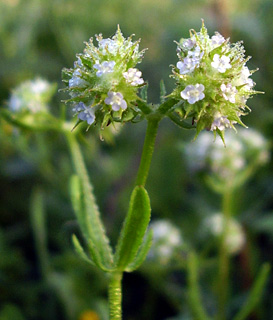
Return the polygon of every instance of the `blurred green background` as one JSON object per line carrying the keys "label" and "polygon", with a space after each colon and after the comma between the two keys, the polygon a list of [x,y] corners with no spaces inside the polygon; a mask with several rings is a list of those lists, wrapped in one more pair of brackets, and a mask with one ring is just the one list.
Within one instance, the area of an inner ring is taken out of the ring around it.
{"label": "blurred green background", "polygon": [[[61,80],[61,68],[72,66],[76,53],[82,52],[86,40],[101,32],[105,38],[112,36],[118,24],[126,37],[134,33],[136,39],[141,38],[141,48],[149,48],[139,68],[149,83],[148,101],[159,103],[159,80],[164,79],[169,94],[174,86],[173,80],[168,77],[171,72],[170,64],[177,64],[176,47],[173,41],[188,37],[188,29],[200,30],[202,17],[211,35],[217,30],[235,42],[243,39],[247,55],[254,57],[248,63],[249,69],[261,69],[253,75],[257,90],[266,92],[248,102],[253,111],[244,119],[247,126],[256,129],[269,140],[272,152],[273,102],[272,84],[273,78],[272,0],[232,0],[228,1],[206,0],[141,0],[135,1],[111,0],[0,0],[0,102],[3,109],[12,89],[25,80],[40,76],[63,87]],[[97,319],[91,313],[81,316],[86,310],[94,310],[101,319],[107,319],[107,303],[106,280],[103,274],[77,260],[71,245],[71,235],[78,230],[69,199],[68,182],[73,171],[65,138],[54,133],[38,134],[18,131],[1,119],[0,178],[1,182],[0,237],[0,319],[42,319]],[[180,228],[183,236],[192,247],[199,249],[202,245],[200,222],[209,212],[219,211],[220,198],[207,188],[202,178],[194,176],[187,168],[179,146],[192,140],[194,132],[181,130],[164,120],[160,126],[152,167],[147,186],[151,199],[153,219],[169,219]],[[128,198],[135,176],[145,132],[145,122],[138,125],[126,124],[110,143],[101,142],[92,129],[82,136],[82,147],[107,230],[114,244],[127,207]],[[232,285],[234,294],[232,305],[235,309],[253,281],[259,267],[265,261],[273,262],[273,174],[272,161],[256,173],[237,197],[236,209],[247,236],[248,245],[244,251],[233,258]],[[180,270],[171,265],[153,275],[148,266],[133,274],[126,274],[124,278],[124,318],[129,320],[140,319],[192,319],[187,303],[183,265]],[[273,282],[271,277],[260,306],[249,319],[273,319]],[[60,115],[63,107],[59,101],[64,98],[63,93],[56,93],[51,104],[53,114]],[[203,271],[201,284],[205,293],[211,275]],[[205,302],[209,310],[214,308],[213,298],[208,294]],[[39,220],[30,212],[42,211]]]}

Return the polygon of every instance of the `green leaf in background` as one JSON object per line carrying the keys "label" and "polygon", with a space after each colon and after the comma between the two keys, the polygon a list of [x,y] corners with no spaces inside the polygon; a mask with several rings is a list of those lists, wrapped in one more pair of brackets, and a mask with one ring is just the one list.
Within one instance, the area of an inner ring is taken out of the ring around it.
{"label": "green leaf in background", "polygon": [[17,306],[11,304],[7,304],[1,309],[0,314],[0,319],[3,320],[23,320],[25,319]]}
{"label": "green leaf in background", "polygon": [[91,240],[93,246],[96,251],[95,256],[99,256],[101,261],[105,268],[111,268],[113,260],[112,251],[102,222],[100,218],[100,214],[93,192],[93,188],[89,180],[88,174],[82,157],[81,151],[74,135],[69,132],[66,135],[72,155],[73,163],[75,167],[78,178],[73,177],[71,181],[71,192],[74,209],[78,219],[82,231],[89,245]]}
{"label": "green leaf in background", "polygon": [[162,79],[160,82],[160,100],[162,104],[165,100],[166,93],[167,93],[164,81]]}
{"label": "green leaf in background", "polygon": [[141,87],[140,91],[140,95],[141,99],[143,99],[146,103],[148,99],[148,82],[145,86]]}
{"label": "green leaf in background", "polygon": [[47,277],[49,273],[49,261],[47,249],[47,242],[46,219],[46,215],[44,207],[43,192],[37,187],[33,192],[31,197],[30,206],[30,216],[31,222],[34,238],[36,249],[39,260],[41,270],[44,277]]}
{"label": "green leaf in background", "polygon": [[[128,265],[133,262],[136,256],[138,251],[142,244],[150,219],[151,210],[149,197],[147,192],[144,188],[140,186],[136,186],[132,193],[129,205],[129,210],[119,237],[115,258],[115,262],[118,269],[125,270]],[[148,245],[146,245],[145,249],[142,255],[144,255]]]}
{"label": "green leaf in background", "polygon": [[77,235],[73,235],[72,237],[72,241],[74,246],[75,251],[76,251],[80,258],[94,266],[96,264],[85,254],[84,250],[81,245],[77,237],[75,236]]}
{"label": "green leaf in background", "polygon": [[245,303],[242,308],[234,318],[234,320],[242,320],[246,319],[249,315],[255,308],[258,305],[262,298],[262,293],[266,284],[266,282],[268,278],[270,270],[270,265],[266,263],[262,267],[253,286]]}
{"label": "green leaf in background", "polygon": [[140,248],[137,254],[135,260],[124,270],[127,272],[131,272],[139,268],[145,260],[148,253],[150,249],[152,244],[153,232],[152,230],[149,230],[146,235],[144,239],[143,243]]}
{"label": "green leaf in background", "polygon": [[198,284],[198,259],[195,253],[191,252],[188,257],[188,266],[187,264],[188,272],[188,281],[189,303],[195,320],[207,320],[211,319],[207,316],[205,309],[203,307],[200,291]]}

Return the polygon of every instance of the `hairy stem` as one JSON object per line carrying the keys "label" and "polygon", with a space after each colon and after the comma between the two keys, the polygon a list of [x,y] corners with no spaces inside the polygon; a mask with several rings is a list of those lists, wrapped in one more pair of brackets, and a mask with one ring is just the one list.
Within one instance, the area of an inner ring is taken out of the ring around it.
{"label": "hairy stem", "polygon": [[147,128],[146,135],[143,148],[141,160],[138,172],[136,181],[136,185],[143,186],[145,186],[150,167],[152,156],[153,154],[155,141],[157,133],[158,126],[160,119],[156,118],[151,118],[153,119],[148,119],[148,123]]}
{"label": "hairy stem", "polygon": [[121,304],[122,300],[122,290],[121,286],[122,278],[122,272],[118,272],[114,273],[110,273],[110,279],[108,292],[109,300],[109,319],[112,320],[121,320],[122,318]]}

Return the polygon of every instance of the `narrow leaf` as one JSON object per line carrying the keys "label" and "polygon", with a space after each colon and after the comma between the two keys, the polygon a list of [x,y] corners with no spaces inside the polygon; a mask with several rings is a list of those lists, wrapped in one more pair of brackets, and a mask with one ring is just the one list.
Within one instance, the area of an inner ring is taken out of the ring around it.
{"label": "narrow leaf", "polygon": [[92,258],[92,259],[96,265],[98,267],[102,270],[106,272],[111,272],[115,271],[115,268],[113,268],[109,267],[104,264],[100,255],[98,251],[92,241],[93,240],[89,240],[88,243],[88,247],[90,254],[90,255]]}
{"label": "narrow leaf", "polygon": [[148,96],[148,83],[140,89],[140,95],[141,99],[142,99],[147,102]]}
{"label": "narrow leaf", "polygon": [[140,110],[145,114],[147,115],[151,113],[152,111],[148,104],[146,103],[148,102],[143,101],[139,99],[138,101],[137,99],[137,105]]}
{"label": "narrow leaf", "polygon": [[234,320],[242,320],[246,319],[259,303],[262,297],[262,293],[265,286],[267,280],[269,276],[270,268],[269,264],[264,264],[261,269],[253,286],[249,294],[248,298],[246,302],[242,308],[234,318]]}
{"label": "narrow leaf", "polygon": [[32,194],[31,198],[30,211],[30,215],[32,227],[35,243],[37,253],[39,260],[41,271],[44,277],[48,277],[50,266],[47,248],[47,242],[46,219],[46,214],[44,206],[43,195],[42,191],[37,188]]}
{"label": "narrow leaf", "polygon": [[133,191],[130,201],[129,206],[129,210],[119,237],[115,258],[116,266],[121,270],[125,270],[128,265],[133,262],[139,249],[142,244],[144,236],[146,232],[150,219],[150,213],[151,213],[149,196],[145,189],[141,186],[137,186]]}
{"label": "narrow leaf", "polygon": [[139,250],[134,261],[125,269],[125,271],[130,272],[131,272],[139,268],[145,260],[152,244],[153,232],[152,230],[149,230],[146,235],[144,239],[144,241]]}
{"label": "narrow leaf", "polygon": [[81,245],[77,237],[73,234],[72,238],[72,242],[74,246],[74,248],[79,257],[90,264],[94,266],[95,265],[94,261],[89,258],[84,251],[84,250]]}
{"label": "narrow leaf", "polygon": [[189,300],[190,306],[195,320],[209,320],[209,318],[206,313],[203,307],[202,302],[201,296],[198,284],[198,275],[197,264],[198,266],[197,258],[194,252],[189,253],[188,262],[188,280]]}
{"label": "narrow leaf", "polygon": [[[81,229],[88,243],[91,240],[98,253],[101,258],[101,260],[105,267],[111,267],[113,260],[112,251],[107,237],[105,231],[103,224],[100,218],[100,214],[93,193],[93,189],[88,176],[79,146],[77,142],[75,137],[71,133],[67,133],[67,138],[71,151],[73,161],[80,183],[76,182],[75,186],[70,189],[77,188],[82,190],[80,191],[73,191],[81,200],[75,203],[76,207],[74,208],[78,219],[80,224]],[[80,210],[78,212],[77,206]],[[73,179],[72,184],[73,186]],[[73,199],[73,193],[72,196]]]}
{"label": "narrow leaf", "polygon": [[189,123],[172,113],[170,114],[168,114],[168,116],[170,119],[171,120],[178,126],[185,129],[192,129],[196,128],[196,126]]}
{"label": "narrow leaf", "polygon": [[166,93],[166,89],[165,84],[163,80],[161,80],[160,83],[160,100],[162,104],[165,100]]}

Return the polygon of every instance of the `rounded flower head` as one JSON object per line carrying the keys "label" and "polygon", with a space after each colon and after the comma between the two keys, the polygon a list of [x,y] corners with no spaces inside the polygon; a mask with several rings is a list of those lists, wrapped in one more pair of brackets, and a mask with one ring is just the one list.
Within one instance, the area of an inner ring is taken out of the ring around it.
{"label": "rounded flower head", "polygon": [[153,231],[153,243],[147,258],[151,260],[158,261],[162,264],[167,264],[174,256],[176,251],[180,249],[183,243],[182,236],[179,229],[167,220],[159,220],[152,222],[150,227]]}
{"label": "rounded flower head", "polygon": [[48,110],[48,103],[52,97],[56,90],[56,84],[51,84],[46,80],[39,78],[32,80],[28,80],[20,84],[19,86],[12,90],[12,93],[8,102],[8,106],[11,111],[16,112],[29,112],[36,113],[46,111]]}
{"label": "rounded flower head", "polygon": [[219,134],[224,140],[224,130],[229,127],[233,128],[236,123],[243,125],[240,117],[246,114],[249,109],[246,104],[248,98],[257,92],[253,90],[254,82],[250,77],[253,72],[247,68],[246,63],[250,58],[245,58],[243,44],[240,42],[232,44],[219,33],[217,32],[211,38],[208,33],[203,23],[201,30],[197,34],[194,30],[190,30],[190,39],[183,39],[178,43],[177,52],[179,60],[173,68],[173,72],[172,77],[175,78],[177,85],[170,96],[178,101],[176,110],[184,119],[191,118],[196,125],[197,130],[196,137],[202,129],[207,129]]}
{"label": "rounded flower head", "polygon": [[[210,136],[210,133],[205,131],[201,133],[196,143],[191,143],[187,145],[185,149],[189,166],[193,171],[203,171],[209,174],[209,176],[222,182],[233,181],[245,181],[239,178],[242,177],[247,178],[246,173],[251,168],[251,173],[255,172],[255,168],[265,164],[269,159],[268,143],[262,135],[254,130],[242,128],[243,129],[238,130],[237,134],[233,131],[228,131],[225,138],[227,145],[225,149],[219,137],[213,141]],[[219,117],[216,124],[223,131],[228,121],[225,117]]]}
{"label": "rounded flower head", "polygon": [[67,102],[71,102],[75,113],[78,118],[78,123],[82,121],[86,121],[88,125],[96,124],[102,129],[113,122],[120,122],[131,121],[141,114],[141,110],[137,107],[136,100],[138,99],[137,92],[140,86],[146,85],[141,77],[142,73],[135,66],[141,62],[144,51],[139,52],[139,41],[132,41],[132,36],[127,39],[124,38],[119,28],[116,33],[112,38],[103,39],[102,35],[96,35],[97,47],[93,42],[92,38],[86,43],[86,47],[83,53],[77,55],[77,60],[74,64],[74,68],[63,70],[63,80],[67,85],[66,91],[68,91],[71,97]]}
{"label": "rounded flower head", "polygon": [[[226,243],[227,250],[230,255],[234,255],[240,252],[245,244],[246,238],[242,227],[239,222],[232,218],[227,221],[227,235],[225,239]],[[205,220],[205,225],[206,229],[210,232],[212,236],[221,237],[224,229],[224,218],[222,213],[216,213]]]}

